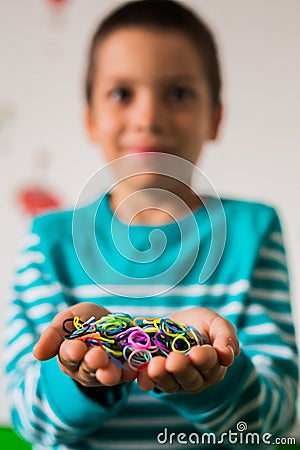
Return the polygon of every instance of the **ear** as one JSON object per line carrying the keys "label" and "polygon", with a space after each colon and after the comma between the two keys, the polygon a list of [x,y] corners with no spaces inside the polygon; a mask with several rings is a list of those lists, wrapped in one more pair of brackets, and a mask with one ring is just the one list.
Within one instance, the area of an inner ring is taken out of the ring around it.
{"label": "ear", "polygon": [[222,104],[220,104],[215,107],[213,112],[212,115],[212,121],[211,125],[210,136],[209,135],[210,140],[214,140],[217,139],[219,131],[223,116],[223,108]]}
{"label": "ear", "polygon": [[90,105],[86,105],[84,112],[84,121],[85,127],[89,140],[93,142],[95,141],[95,130],[94,119],[91,106]]}

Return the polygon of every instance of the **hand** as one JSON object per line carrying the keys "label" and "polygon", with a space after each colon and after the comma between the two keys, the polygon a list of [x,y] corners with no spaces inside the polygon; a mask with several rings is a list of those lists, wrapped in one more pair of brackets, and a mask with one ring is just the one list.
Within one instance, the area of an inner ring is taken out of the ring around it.
{"label": "hand", "polygon": [[64,320],[78,316],[83,321],[88,320],[92,315],[98,319],[110,312],[102,307],[92,303],[85,302],[75,305],[60,313],[54,318],[52,322],[44,332],[35,346],[33,352],[36,359],[43,361],[50,359],[57,355],[59,365],[62,371],[83,385],[89,387],[102,385],[109,386],[115,385],[124,382],[131,382],[136,378],[137,372],[130,369],[124,370],[116,365],[109,357],[105,351],[99,347],[92,347],[88,348],[84,342],[79,340],[64,340],[65,332],[63,329],[63,324]]}
{"label": "hand", "polygon": [[213,311],[205,308],[194,308],[189,310],[176,313],[170,316],[171,319],[185,324],[194,326],[207,340],[211,345],[196,346],[191,349],[188,355],[178,352],[171,352],[167,358],[160,356],[154,357],[149,364],[147,370],[138,374],[138,383],[141,389],[148,391],[155,387],[164,392],[171,393],[177,392],[188,393],[198,393],[210,386],[222,381],[226,373],[227,367],[233,364],[235,356],[239,354],[239,343],[233,326],[228,321],[217,314]]}

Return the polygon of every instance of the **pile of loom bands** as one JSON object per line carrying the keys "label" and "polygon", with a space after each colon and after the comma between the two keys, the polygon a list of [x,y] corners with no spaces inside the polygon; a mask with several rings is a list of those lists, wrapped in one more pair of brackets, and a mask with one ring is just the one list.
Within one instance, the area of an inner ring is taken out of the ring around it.
{"label": "pile of loom bands", "polygon": [[[87,346],[97,345],[104,349],[112,360],[119,366],[125,369],[127,368],[122,362],[127,361],[129,367],[135,370],[145,370],[153,356],[166,356],[173,351],[181,352],[187,354],[192,346],[199,346],[203,344],[205,339],[194,327],[174,321],[169,318],[137,318],[133,319],[129,314],[120,313],[106,315],[97,320],[93,316],[84,323],[77,317],[65,320],[63,324],[64,331],[68,333],[64,339],[78,339],[84,341]],[[66,326],[68,322],[72,324],[75,330],[70,331]]]}

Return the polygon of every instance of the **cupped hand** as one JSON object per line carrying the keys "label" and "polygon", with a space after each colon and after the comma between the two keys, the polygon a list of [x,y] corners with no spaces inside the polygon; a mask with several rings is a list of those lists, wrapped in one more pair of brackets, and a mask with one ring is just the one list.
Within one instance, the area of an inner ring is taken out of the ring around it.
{"label": "cupped hand", "polygon": [[101,385],[110,386],[125,382],[131,382],[136,378],[137,372],[130,369],[131,368],[123,369],[115,364],[109,357],[105,350],[99,347],[92,347],[88,348],[84,342],[79,340],[64,340],[65,332],[63,329],[63,324],[66,319],[72,318],[79,316],[82,321],[88,320],[91,316],[95,316],[97,319],[110,313],[109,311],[98,305],[89,302],[85,302],[73,306],[62,312],[56,315],[52,322],[43,333],[34,348],[33,353],[36,359],[43,361],[53,358],[54,356],[58,356],[58,362],[62,371],[84,386],[97,386]]}
{"label": "cupped hand", "polygon": [[227,371],[227,367],[233,364],[235,356],[239,354],[239,343],[233,325],[212,310],[205,308],[195,308],[188,310],[179,312],[170,316],[171,319],[195,327],[205,338],[209,344],[193,347],[187,355],[179,352],[171,352],[166,358],[161,356],[154,357],[150,362],[146,371],[138,373],[138,383],[141,389],[148,391],[155,387],[166,393],[182,392],[191,394],[200,392],[209,387],[222,381]]}

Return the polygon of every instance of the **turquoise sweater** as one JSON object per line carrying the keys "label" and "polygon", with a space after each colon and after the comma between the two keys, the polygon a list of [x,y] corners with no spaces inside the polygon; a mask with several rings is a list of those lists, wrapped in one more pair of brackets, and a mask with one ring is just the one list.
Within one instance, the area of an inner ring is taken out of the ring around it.
{"label": "turquoise sweater", "polygon": [[[222,198],[222,211],[210,200],[210,216],[203,207],[187,218],[161,226],[126,225],[114,217],[106,193],[98,202],[78,210],[73,217],[73,211],[54,212],[35,218],[19,260],[7,315],[5,360],[8,398],[14,428],[37,449],[132,450],[163,448],[198,448],[214,442],[225,448],[253,448],[248,443],[259,442],[261,448],[289,430],[295,420],[298,382],[297,355],[291,311],[288,276],[280,223],[275,209],[262,204]],[[69,377],[60,371],[56,358],[40,363],[33,358],[32,350],[40,335],[57,313],[76,303],[90,300],[112,311],[127,312],[134,316],[166,316],[180,310],[199,306],[213,309],[235,325],[242,350],[222,382],[198,394],[165,394],[155,390],[148,393],[140,391],[135,382],[107,390],[105,401],[90,397]]]}

